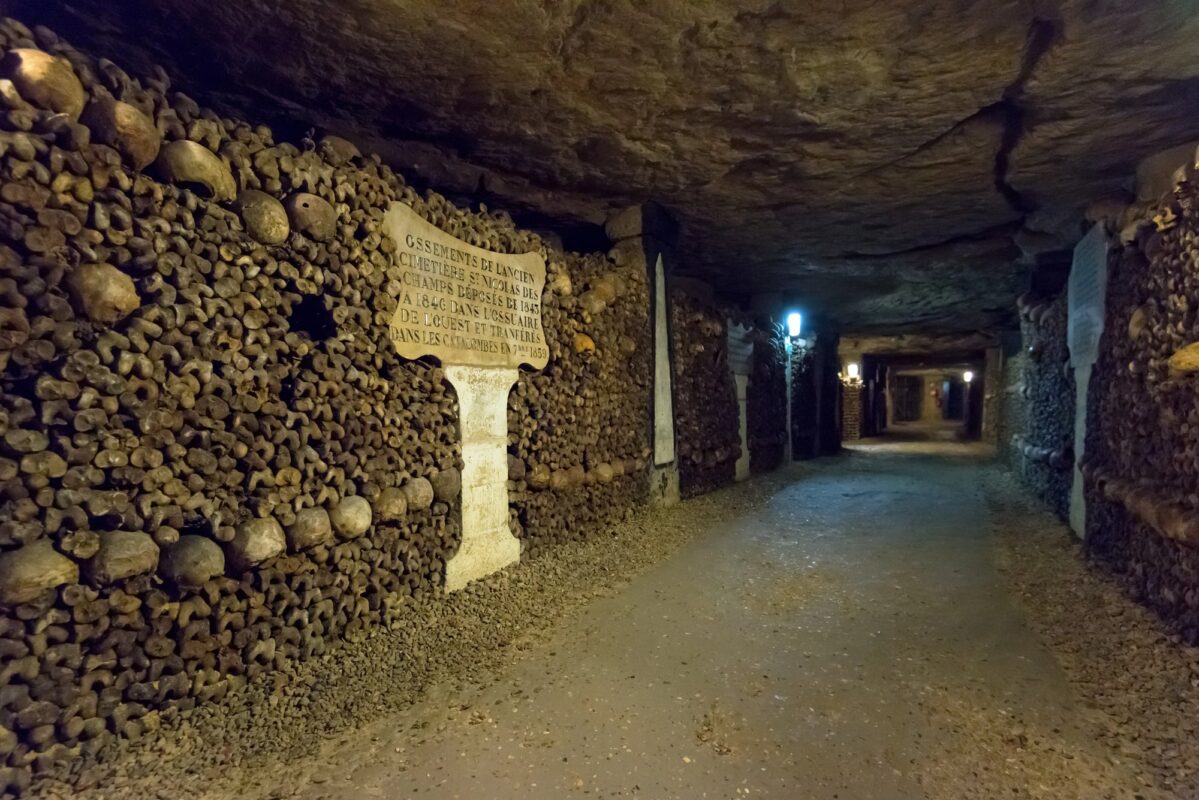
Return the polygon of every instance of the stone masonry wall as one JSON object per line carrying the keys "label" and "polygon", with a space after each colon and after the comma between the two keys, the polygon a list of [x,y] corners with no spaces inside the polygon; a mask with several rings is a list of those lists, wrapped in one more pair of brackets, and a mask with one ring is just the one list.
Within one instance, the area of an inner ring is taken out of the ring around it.
{"label": "stone masonry wall", "polygon": [[1085,477],[1088,506],[1087,549],[1123,579],[1133,594],[1175,625],[1190,642],[1199,642],[1199,379],[1196,354],[1199,324],[1194,305],[1199,294],[1199,187],[1191,181],[1152,205],[1129,208],[1109,229],[1118,243],[1110,253],[1105,331],[1089,390]]}
{"label": "stone masonry wall", "polygon": [[0,467],[4,480],[0,527],[0,797],[21,792],[34,772],[52,773],[99,749],[108,736],[134,737],[158,724],[159,715],[214,700],[376,625],[387,625],[413,596],[440,590],[444,565],[460,541],[457,403],[439,365],[397,358],[386,334],[400,275],[380,222],[390,202],[401,200],[442,229],[479,246],[506,253],[542,252],[549,263],[542,309],[551,362],[542,373],[522,375],[509,403],[512,525],[529,547],[580,534],[642,501],[649,444],[650,345],[645,274],[604,257],[563,254],[501,213],[463,211],[433,192],[423,198],[377,158],[336,137],[279,143],[268,128],[217,116],[172,88],[163,71],[138,79],[65,43],[6,19],[0,28]]}

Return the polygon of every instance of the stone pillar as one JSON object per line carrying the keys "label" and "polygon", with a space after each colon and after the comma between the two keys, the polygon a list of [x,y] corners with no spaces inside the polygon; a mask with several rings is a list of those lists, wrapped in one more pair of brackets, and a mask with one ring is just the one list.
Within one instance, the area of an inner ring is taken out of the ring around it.
{"label": "stone pillar", "polygon": [[519,560],[520,542],[509,529],[507,438],[507,404],[509,391],[518,378],[518,369],[509,367],[491,368],[449,365],[445,367],[445,376],[454,388],[458,399],[460,432],[463,464],[461,496],[462,541],[458,550],[446,563],[446,592],[458,591],[471,581],[488,575]]}
{"label": "stone pillar", "polygon": [[937,405],[937,399],[942,397],[942,391],[943,377],[939,375],[925,375],[922,379],[922,399],[920,420],[925,421],[941,421],[944,417],[944,407]]}
{"label": "stone pillar", "polygon": [[1073,482],[1069,510],[1070,526],[1079,537],[1087,536],[1087,515],[1084,480],[1080,467],[1085,461],[1088,390],[1093,368],[1098,359],[1100,341],[1105,325],[1108,241],[1104,227],[1097,223],[1074,248],[1067,289],[1068,305],[1067,340],[1074,376],[1076,395],[1075,401]]}
{"label": "stone pillar", "polygon": [[625,208],[611,215],[605,224],[605,230],[614,245],[609,255],[618,263],[636,265],[647,271],[652,312],[655,369],[652,416],[652,434],[653,456],[650,471],[650,505],[667,506],[677,504],[680,498],[674,422],[671,341],[669,302],[669,261],[677,230],[674,223],[662,208],[653,203]]}
{"label": "stone pillar", "polygon": [[748,375],[734,374],[734,378],[739,412],[739,431],[741,447],[741,453],[735,464],[735,481],[742,481],[750,477],[750,454],[748,444],[747,405]]}
{"label": "stone pillar", "polygon": [[741,453],[735,464],[735,481],[741,481],[750,477],[750,467],[751,455],[749,451],[748,434],[747,407],[749,377],[752,370],[752,362],[754,343],[752,329],[728,320],[726,342],[728,363],[734,379],[739,417],[739,433]]}
{"label": "stone pillar", "polygon": [[863,388],[861,384],[843,383],[842,388],[842,426],[843,438],[848,441],[862,439],[862,400]]}

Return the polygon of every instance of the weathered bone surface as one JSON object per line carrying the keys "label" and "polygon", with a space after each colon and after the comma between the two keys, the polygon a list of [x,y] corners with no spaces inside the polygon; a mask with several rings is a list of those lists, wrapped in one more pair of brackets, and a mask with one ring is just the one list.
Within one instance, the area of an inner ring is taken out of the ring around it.
{"label": "weathered bone surface", "polygon": [[1021,295],[1017,303],[1025,352],[1005,365],[1006,379],[1011,385],[1002,398],[1001,422],[1004,426],[1000,441],[1010,467],[1028,488],[1060,516],[1065,517],[1068,512],[1072,480],[1075,393],[1073,371],[1068,368],[1069,354],[1066,335],[1067,311],[1067,294],[1063,291],[1053,298]]}
{"label": "weathered bone surface", "polygon": [[1190,642],[1199,641],[1199,498],[1199,381],[1195,373],[1198,326],[1193,311],[1194,298],[1199,295],[1199,185],[1189,178],[1173,192],[1152,203],[1131,205],[1105,220],[1117,243],[1109,255],[1105,333],[1090,385],[1086,475],[1088,548],[1125,579],[1133,593],[1173,623]]}
{"label": "weathered bone surface", "polygon": [[88,104],[81,121],[91,130],[93,140],[102,142],[115,148],[133,169],[140,170],[152,163],[158,155],[161,145],[161,137],[152,120],[132,105],[106,97],[102,97]]}
{"label": "weathered bone surface", "polygon": [[276,245],[284,243],[290,232],[290,224],[287,212],[280,201],[267,193],[254,189],[247,189],[238,196],[236,207],[240,214],[247,231],[252,237],[263,244]]}
{"label": "weathered bone surface", "polygon": [[[381,223],[392,203],[404,202],[433,225],[477,247],[504,254],[536,253],[546,261],[547,281],[539,303],[550,358],[544,370],[521,372],[506,401],[508,440],[495,469],[509,501],[506,524],[525,550],[587,535],[646,500],[652,374],[646,264],[623,253],[574,255],[515,225],[505,213],[464,211],[433,192],[422,198],[379,159],[337,139],[280,143],[268,128],[218,116],[171,87],[160,69],[141,79],[66,44],[49,31],[1,20],[0,50],[41,48],[60,59],[83,86],[79,107],[110,98],[152,118],[163,144],[151,167],[97,112],[78,123],[0,80],[0,96],[22,113],[0,117],[0,387],[0,646],[29,654],[6,675],[46,698],[60,724],[13,732],[0,769],[0,787],[26,787],[34,772],[77,781],[90,772],[107,736],[135,737],[172,713],[220,698],[251,681],[278,677],[296,660],[315,657],[376,625],[392,625],[414,597],[444,590],[447,564],[459,549],[464,480],[456,396],[439,365],[399,358],[387,334],[403,273]],[[40,636],[42,631],[78,647],[78,658],[62,661]],[[0,739],[11,704],[24,695],[0,698]],[[705,422],[714,441],[729,438]]]}
{"label": "weathered bone surface", "polygon": [[84,88],[66,61],[35,48],[15,48],[8,51],[0,65],[0,72],[12,82],[24,100],[37,107],[64,114],[73,119],[78,119],[84,109],[85,99]]}

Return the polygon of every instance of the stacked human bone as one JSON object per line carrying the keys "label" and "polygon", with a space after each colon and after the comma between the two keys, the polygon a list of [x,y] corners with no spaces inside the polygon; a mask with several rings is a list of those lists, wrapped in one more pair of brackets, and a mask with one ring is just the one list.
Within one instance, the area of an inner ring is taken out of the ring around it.
{"label": "stacked human bone", "polygon": [[1075,393],[1066,335],[1067,299],[1064,291],[1051,298],[1024,295],[1018,301],[1025,358],[1018,362],[1023,368],[1022,391],[1026,407],[1025,430],[1012,434],[1010,442],[1018,472],[1024,485],[1061,517],[1068,515],[1072,477]]}
{"label": "stacked human bone", "polygon": [[381,222],[390,202],[403,201],[440,228],[479,247],[506,253],[541,252],[549,261],[543,320],[553,355],[544,376],[522,378],[514,404],[513,453],[526,474],[568,471],[571,489],[524,501],[530,531],[609,516],[633,500],[648,441],[648,333],[644,279],[603,258],[562,255],[502,214],[462,212],[434,193],[423,199],[379,160],[332,136],[295,145],[275,141],[269,129],[218,116],[172,88],[163,71],[138,81],[109,61],[78,52],[48,31],[0,22],[0,438],[4,501],[0,514],[0,792],[21,790],[33,770],[53,770],[114,735],[134,736],[158,723],[160,710],[190,708],[373,626],[393,624],[409,597],[440,588],[444,564],[458,546],[459,445],[456,398],[438,366],[398,358],[387,336],[399,271]]}
{"label": "stacked human bone", "polygon": [[819,424],[817,410],[819,389],[816,378],[816,369],[817,363],[815,349],[807,347],[794,347],[791,351],[790,363],[791,369],[791,429],[787,434],[792,437],[792,451],[795,458],[800,459],[814,456]]}
{"label": "stacked human bone", "polygon": [[508,399],[509,491],[513,527],[531,549],[556,541],[582,537],[588,531],[615,521],[646,501],[649,486],[645,471],[650,450],[648,418],[653,370],[648,310],[649,304],[647,276],[641,265],[617,265],[603,256],[588,256],[564,261],[543,304],[546,336],[551,352],[551,363],[540,373],[522,375]]}
{"label": "stacked human bone", "polygon": [[1130,206],[1121,216],[1107,219],[1114,246],[1109,256],[1105,331],[1090,387],[1087,444],[1088,547],[1127,581],[1133,593],[1174,623],[1190,642],[1199,642],[1199,498],[1199,321],[1194,314],[1195,297],[1199,297],[1199,187],[1191,167],[1173,191],[1154,203]]}
{"label": "stacked human bone", "polygon": [[751,470],[755,472],[772,470],[782,463],[787,433],[786,384],[786,361],[788,357],[782,327],[775,325],[762,323],[753,331],[754,342],[747,398],[747,440],[749,448]]}
{"label": "stacked human bone", "polygon": [[740,455],[740,416],[734,379],[728,360],[727,311],[713,302],[676,289],[671,296],[674,395],[679,468],[680,492],[686,498],[732,482],[735,476],[735,463]]}

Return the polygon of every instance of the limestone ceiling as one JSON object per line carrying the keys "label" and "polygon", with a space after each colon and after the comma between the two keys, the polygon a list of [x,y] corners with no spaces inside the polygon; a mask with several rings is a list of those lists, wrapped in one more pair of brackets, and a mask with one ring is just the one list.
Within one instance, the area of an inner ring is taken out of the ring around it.
{"label": "limestone ceiling", "polygon": [[1199,14],[1188,0],[889,0],[469,0],[128,0],[100,2],[17,0],[15,11],[27,22],[46,21],[71,38],[138,70],[157,60],[197,99],[254,120],[317,125],[354,139],[440,189],[568,222],[600,222],[608,208],[654,199],[681,221],[683,268],[737,294],[779,289],[850,331],[982,331],[1008,323],[1025,275],[1011,237],[1023,227],[1051,234],[1037,239],[1067,247],[1077,232],[1077,207],[1124,184],[1142,156],[1195,137],[1199,129]]}

